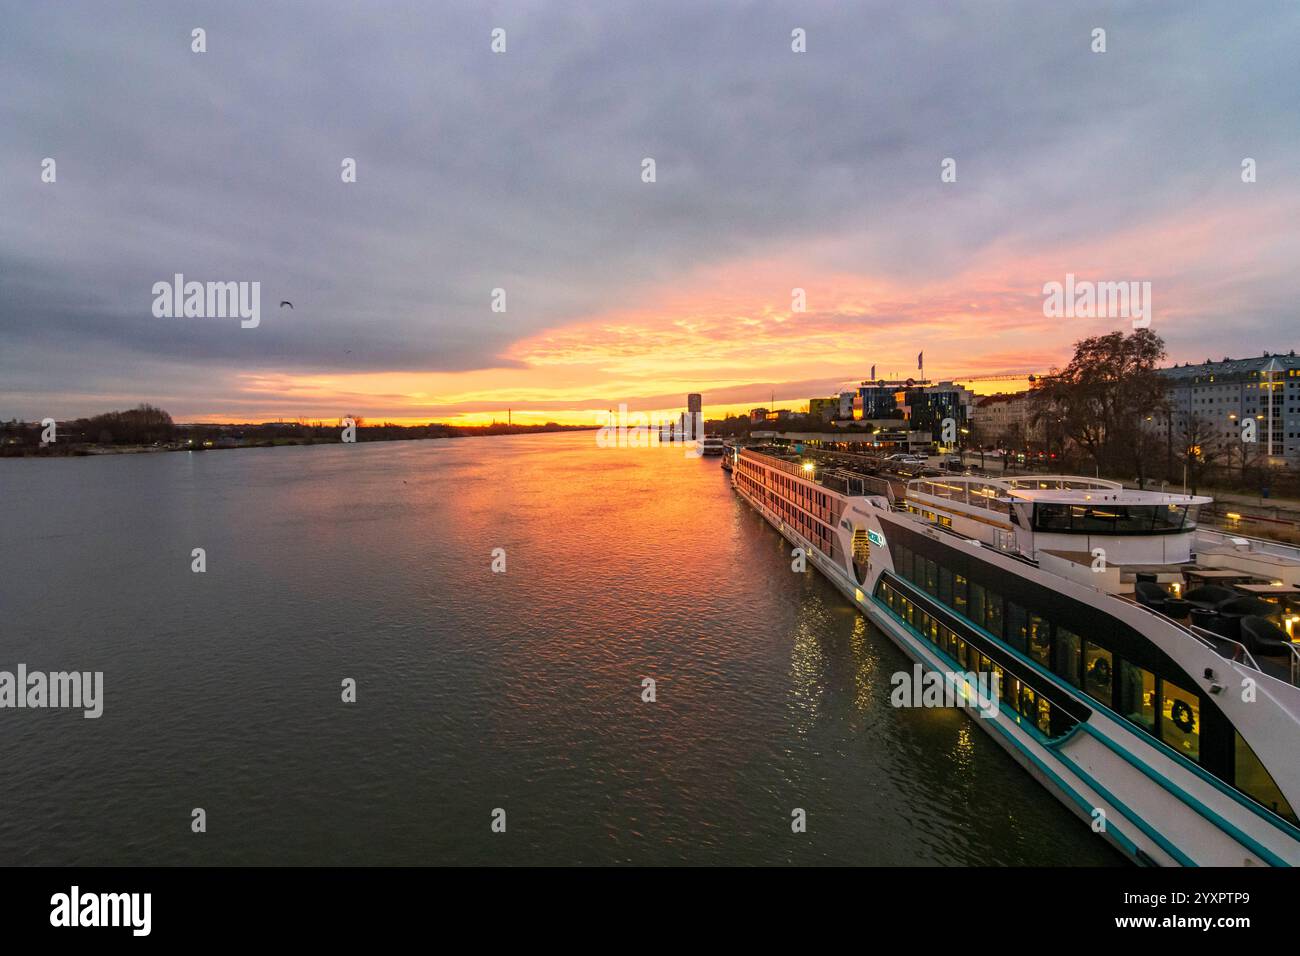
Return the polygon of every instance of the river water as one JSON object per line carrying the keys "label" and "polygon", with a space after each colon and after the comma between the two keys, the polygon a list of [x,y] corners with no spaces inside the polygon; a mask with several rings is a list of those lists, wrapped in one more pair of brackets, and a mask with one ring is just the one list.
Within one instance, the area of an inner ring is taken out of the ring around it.
{"label": "river water", "polygon": [[[782,538],[734,495],[716,459],[687,458],[679,449],[602,449],[584,432],[469,439],[0,461],[0,669],[103,671],[103,717],[86,720],[78,710],[0,710],[0,864],[734,864],[1021,865],[1116,864],[1119,858],[959,712],[891,708],[889,676],[909,663],[815,572],[794,573]],[[806,811],[807,832],[791,832],[794,809]],[[206,832],[192,833],[193,809],[205,810]],[[205,549],[206,572],[193,572],[193,548]],[[344,679],[356,681],[355,703],[341,700]],[[655,680],[655,702],[642,701],[643,679]],[[492,571],[495,548],[505,549],[505,573]],[[492,831],[495,809],[504,810],[505,833]]]}

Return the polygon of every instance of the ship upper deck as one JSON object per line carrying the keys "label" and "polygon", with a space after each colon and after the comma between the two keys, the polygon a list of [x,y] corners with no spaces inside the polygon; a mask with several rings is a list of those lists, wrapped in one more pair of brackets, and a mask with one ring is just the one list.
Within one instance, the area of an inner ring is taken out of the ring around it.
{"label": "ship upper deck", "polygon": [[[1113,481],[1060,475],[1031,478],[996,478],[965,476],[912,480],[907,487],[907,499],[934,511],[956,516],[993,512],[1001,520],[1036,535],[1096,535],[1135,538],[1178,534],[1189,535],[1195,530],[1200,506],[1212,502],[1210,497],[1128,489]],[[1151,563],[1155,551],[1131,542],[1113,556],[1117,561]],[[1030,556],[1050,540],[1022,536],[1017,547]],[[1171,560],[1163,544],[1161,560]]]}
{"label": "ship upper deck", "polygon": [[883,478],[841,466],[827,466],[815,453],[799,454],[780,447],[761,446],[741,449],[739,457],[814,484],[828,491],[844,497],[859,497],[876,495],[887,498],[892,503],[895,497],[889,481]]}
{"label": "ship upper deck", "polygon": [[1058,489],[1020,488],[1009,490],[1008,496],[1015,499],[1032,502],[1045,502],[1077,505],[1098,503],[1120,505],[1174,505],[1205,504],[1213,501],[1210,497],[1127,489],[1117,487],[1104,489],[1069,488]]}
{"label": "ship upper deck", "polygon": [[945,502],[972,507],[1009,511],[1011,503],[1022,502],[1031,506],[1035,513],[1050,514],[1057,512],[1097,516],[1150,513],[1160,508],[1181,511],[1213,501],[1210,497],[1128,489],[1113,481],[1060,475],[1037,477],[996,478],[979,476],[959,476],[915,479],[907,483],[907,496],[942,508]]}

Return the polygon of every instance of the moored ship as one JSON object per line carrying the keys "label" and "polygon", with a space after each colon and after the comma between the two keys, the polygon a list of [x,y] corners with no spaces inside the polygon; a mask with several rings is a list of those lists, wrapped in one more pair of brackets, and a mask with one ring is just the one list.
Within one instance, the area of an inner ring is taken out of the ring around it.
{"label": "moored ship", "polygon": [[[1197,528],[1197,513],[1210,498],[1128,490],[1113,482],[1068,476],[919,478],[909,482],[900,502],[892,484],[859,471],[771,450],[744,449],[734,459],[733,487],[913,660],[957,687],[973,719],[1053,794],[1134,862],[1159,865],[1293,865],[1300,862],[1300,828],[1293,808],[1300,804],[1300,654],[1289,633],[1300,620],[1294,599],[1300,580],[1300,550],[1233,539]],[[975,676],[994,677],[998,707],[976,710]]]}

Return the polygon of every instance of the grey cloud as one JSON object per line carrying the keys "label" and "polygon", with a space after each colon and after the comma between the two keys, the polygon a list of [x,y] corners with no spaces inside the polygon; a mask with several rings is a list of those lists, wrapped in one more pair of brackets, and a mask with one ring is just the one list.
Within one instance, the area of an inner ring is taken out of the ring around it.
{"label": "grey cloud", "polygon": [[[217,387],[239,369],[319,372],[496,368],[518,338],[632,303],[697,268],[747,255],[789,255],[822,235],[860,236],[860,255],[835,266],[917,279],[955,272],[997,241],[1038,249],[1229,196],[1240,155],[1258,153],[1273,174],[1294,155],[1297,9],[1290,3],[1121,5],[1088,10],[1035,2],[989,4],[681,3],[526,4],[488,9],[478,4],[67,4],[10,8],[0,46],[0,205],[0,405],[0,414],[32,414],[31,389],[53,394],[85,387],[72,353],[110,352],[130,359],[95,376],[106,388],[142,385],[131,369],[151,368],[153,395],[175,379]],[[255,335],[201,321],[153,319],[149,287],[178,271],[191,278],[262,280],[265,320]],[[958,157],[962,192],[940,196],[938,160]],[[40,185],[38,162],[47,154],[59,160],[59,185]],[[1088,31],[1098,24],[1109,29],[1109,53],[1088,53]],[[505,286],[511,310],[503,317],[488,312],[489,291]],[[488,53],[489,29],[508,29],[509,53]],[[809,54],[789,53],[791,27],[808,30]],[[1293,287],[1259,289],[1260,302],[1293,301]],[[209,53],[189,53],[191,27],[207,29]],[[359,160],[359,183],[339,182],[342,157]],[[644,155],[658,160],[659,183],[638,181]],[[1281,334],[1262,306],[1255,327]],[[295,301],[292,315],[266,307],[281,297]]]}

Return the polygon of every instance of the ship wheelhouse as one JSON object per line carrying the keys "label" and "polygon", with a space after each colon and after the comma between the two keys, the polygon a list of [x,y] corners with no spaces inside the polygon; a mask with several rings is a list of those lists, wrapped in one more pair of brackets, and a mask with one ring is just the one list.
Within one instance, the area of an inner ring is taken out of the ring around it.
{"label": "ship wheelhouse", "polygon": [[907,486],[907,510],[1005,551],[1014,551],[1032,560],[1039,560],[1044,552],[1058,555],[1081,554],[1094,555],[1099,547],[1107,564],[1174,564],[1192,561],[1199,508],[1213,500],[1205,497],[1130,490],[1112,481],[1063,476],[992,478],[963,476],[913,480]]}

